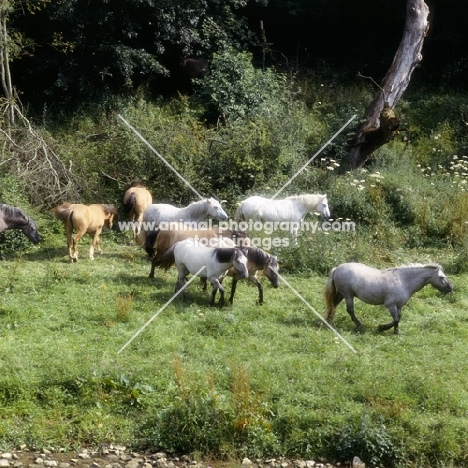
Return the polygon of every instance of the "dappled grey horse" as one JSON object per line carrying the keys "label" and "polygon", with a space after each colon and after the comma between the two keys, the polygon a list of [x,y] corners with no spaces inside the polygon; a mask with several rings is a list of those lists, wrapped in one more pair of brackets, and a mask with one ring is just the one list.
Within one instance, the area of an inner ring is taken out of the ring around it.
{"label": "dappled grey horse", "polygon": [[361,322],[357,318],[354,312],[354,296],[368,304],[386,306],[394,321],[377,327],[379,331],[389,330],[393,326],[395,334],[399,334],[399,323],[401,316],[401,309],[406,304],[413,294],[429,284],[445,294],[453,291],[453,285],[444,273],[441,266],[437,264],[415,264],[381,270],[369,267],[360,263],[344,263],[331,270],[325,289],[325,298],[327,309],[327,320],[330,324],[334,317],[336,306],[345,298],[347,311],[358,328],[362,326]]}

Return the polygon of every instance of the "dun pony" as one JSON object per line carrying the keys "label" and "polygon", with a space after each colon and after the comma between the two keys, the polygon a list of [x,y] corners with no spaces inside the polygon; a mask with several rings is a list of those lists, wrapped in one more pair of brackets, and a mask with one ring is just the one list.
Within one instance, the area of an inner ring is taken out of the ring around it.
{"label": "dun pony", "polygon": [[126,191],[123,200],[124,206],[129,215],[130,220],[134,223],[139,223],[133,225],[134,238],[141,232],[141,223],[143,219],[143,215],[147,207],[152,204],[152,196],[143,183],[139,181],[134,181]]}
{"label": "dun pony", "polygon": [[[84,234],[88,234],[93,237],[89,252],[89,258],[94,261],[94,250],[97,245],[98,253],[102,253],[100,235],[104,226],[112,229],[113,218],[117,211],[113,205],[107,204],[95,204],[89,205],[65,203],[52,209],[56,218],[64,222],[67,238],[67,242],[70,262],[77,262],[78,258],[78,242]],[[76,231],[75,235],[72,234]]]}

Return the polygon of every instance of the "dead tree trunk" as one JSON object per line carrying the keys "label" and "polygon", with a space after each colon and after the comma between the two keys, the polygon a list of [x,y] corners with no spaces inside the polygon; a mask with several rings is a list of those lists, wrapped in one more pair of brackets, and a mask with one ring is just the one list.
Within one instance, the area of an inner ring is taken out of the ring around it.
{"label": "dead tree trunk", "polygon": [[14,124],[14,108],[13,104],[14,98],[14,92],[12,83],[9,63],[10,61],[8,48],[9,44],[9,40],[7,26],[7,9],[3,4],[0,7],[0,80],[7,104],[6,122],[9,131]]}
{"label": "dead tree trunk", "polygon": [[390,68],[383,80],[379,90],[374,99],[366,110],[365,119],[350,142],[350,151],[347,158],[348,164],[351,169],[362,167],[373,154],[375,150],[392,140],[398,128],[400,123],[393,110],[408,86],[412,73],[422,59],[421,51],[429,26],[428,19],[429,9],[423,0],[407,0],[407,13],[403,37]]}

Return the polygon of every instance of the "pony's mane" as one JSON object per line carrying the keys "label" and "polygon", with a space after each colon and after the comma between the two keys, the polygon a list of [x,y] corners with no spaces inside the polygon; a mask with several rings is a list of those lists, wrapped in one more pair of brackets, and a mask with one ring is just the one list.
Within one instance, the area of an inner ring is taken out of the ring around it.
{"label": "pony's mane", "polygon": [[409,263],[411,264],[407,264],[396,267],[388,268],[388,270],[395,269],[407,269],[416,268],[420,269],[425,268],[431,268],[442,269],[441,265],[437,263],[430,263],[426,264],[416,263]]}
{"label": "pony's mane", "polygon": [[140,180],[134,180],[136,181],[132,181],[129,188],[138,187],[146,188],[145,184]]}
{"label": "pony's mane", "polygon": [[232,260],[234,253],[235,247],[218,247],[213,250],[213,255],[219,263],[226,263]]}
{"label": "pony's mane", "polygon": [[251,246],[250,246],[246,248],[247,250],[247,257],[248,261],[254,264],[259,265],[265,265],[268,261],[270,257],[270,255],[266,252],[261,249]]}
{"label": "pony's mane", "polygon": [[101,204],[101,205],[104,210],[105,214],[115,214],[117,213],[117,209],[111,204]]}
{"label": "pony's mane", "polygon": [[295,195],[286,197],[287,200],[294,200],[307,201],[309,202],[325,195],[317,194],[303,194],[301,195]]}
{"label": "pony's mane", "polygon": [[3,213],[5,217],[21,217],[25,219],[29,219],[29,216],[20,208],[9,205],[4,204],[0,204],[0,209]]}
{"label": "pony's mane", "polygon": [[195,201],[189,204],[187,207],[183,208],[183,209],[188,211],[193,215],[196,217],[199,215],[204,214],[208,211],[207,210],[206,206],[209,201],[209,199],[202,199],[204,200]]}

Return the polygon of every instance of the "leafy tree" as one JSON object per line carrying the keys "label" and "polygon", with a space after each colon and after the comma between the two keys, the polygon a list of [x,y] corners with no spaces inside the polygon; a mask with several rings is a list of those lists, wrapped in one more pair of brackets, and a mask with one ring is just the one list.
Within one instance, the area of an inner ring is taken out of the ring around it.
{"label": "leafy tree", "polygon": [[[237,15],[244,2],[240,0],[228,0],[221,2],[214,0],[108,0],[62,0],[48,3],[46,7],[38,11],[22,10],[15,13],[15,25],[34,40],[23,59],[15,68],[21,83],[21,88],[30,99],[36,87],[31,84],[41,81],[46,95],[62,98],[92,98],[104,91],[119,92],[130,91],[141,84],[152,83],[158,78],[174,75],[180,57],[191,55],[210,55],[221,46],[228,44],[238,48],[247,46],[252,39],[245,21]],[[44,96],[36,96],[40,103]]]}

